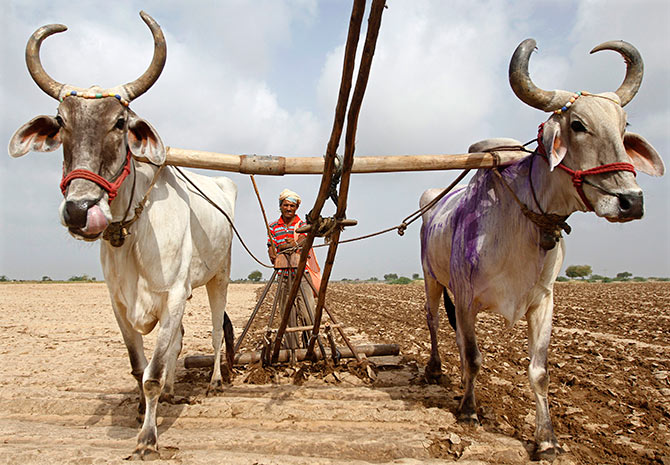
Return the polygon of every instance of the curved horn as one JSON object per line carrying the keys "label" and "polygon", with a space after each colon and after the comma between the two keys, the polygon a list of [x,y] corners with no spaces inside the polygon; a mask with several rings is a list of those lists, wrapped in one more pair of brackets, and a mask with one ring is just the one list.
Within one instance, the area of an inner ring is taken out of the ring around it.
{"label": "curved horn", "polygon": [[552,91],[547,91],[537,87],[532,81],[529,75],[528,67],[531,53],[536,49],[536,43],[534,39],[526,39],[517,47],[510,61],[508,76],[511,86],[516,96],[525,103],[535,108],[545,111],[553,111],[562,107],[569,98],[571,94],[565,91],[556,90]]}
{"label": "curved horn", "polygon": [[603,50],[612,50],[617,52],[623,56],[627,66],[626,75],[623,82],[615,92],[620,98],[622,107],[631,101],[638,91],[642,81],[644,70],[643,60],[638,50],[631,44],[621,40],[605,42],[592,49],[590,53],[594,53]]}
{"label": "curved horn", "polygon": [[152,17],[141,10],[140,15],[151,31],[154,39],[154,52],[152,62],[142,76],[135,80],[124,85],[123,88],[127,91],[129,101],[134,99],[145,92],[156,82],[162,71],[166,61],[167,49],[165,39],[160,27]]}
{"label": "curved horn", "polygon": [[26,46],[25,57],[28,70],[31,76],[38,86],[47,94],[55,99],[59,99],[59,94],[63,84],[56,81],[47,74],[42,66],[39,53],[42,41],[49,36],[53,34],[62,32],[67,30],[67,26],[60,24],[50,24],[42,27],[36,30],[30,37]]}

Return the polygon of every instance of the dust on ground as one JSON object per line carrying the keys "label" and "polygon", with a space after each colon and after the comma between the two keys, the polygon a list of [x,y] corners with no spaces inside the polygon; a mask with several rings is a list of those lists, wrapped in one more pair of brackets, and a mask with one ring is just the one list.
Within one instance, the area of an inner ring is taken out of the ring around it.
{"label": "dust on ground", "polygon": [[[330,284],[327,305],[355,343],[399,343],[402,356],[378,361],[370,371],[345,358],[337,365],[279,367],[261,384],[250,376],[257,366],[235,368],[233,380],[220,394],[206,396],[210,369],[184,369],[184,356],[211,354],[211,325],[205,290],[199,288],[186,306],[184,347],[177,370],[176,394],[182,403],[159,405],[159,450],[164,463],[205,464],[352,464],[375,463],[426,464],[528,464],[534,428],[534,402],[526,375],[528,359],[524,321],[507,330],[499,316],[482,313],[477,330],[484,361],[476,390],[482,427],[459,426],[454,417],[461,392],[458,355],[453,332],[444,318],[439,334],[445,377],[440,385],[425,385],[422,374],[430,346],[423,308],[424,301],[422,285],[346,284]],[[10,464],[123,463],[133,449],[138,429],[136,384],[130,373],[127,353],[115,321],[105,284],[67,283],[0,284],[1,335],[0,362],[0,462]],[[554,328],[549,358],[551,413],[559,442],[566,451],[554,464],[670,464],[670,343],[670,283],[556,284]],[[229,293],[228,312],[239,335],[264,285],[232,284]],[[243,351],[255,350],[268,315],[265,307],[247,337]],[[153,333],[144,340],[149,355],[156,339]]]}

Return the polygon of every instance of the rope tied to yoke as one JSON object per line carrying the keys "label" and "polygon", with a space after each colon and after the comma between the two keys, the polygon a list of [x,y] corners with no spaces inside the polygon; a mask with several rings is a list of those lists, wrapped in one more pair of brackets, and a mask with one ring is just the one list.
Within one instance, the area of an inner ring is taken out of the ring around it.
{"label": "rope tied to yoke", "polygon": [[[538,213],[533,211],[521,201],[504,178],[497,167],[492,168],[493,173],[497,176],[505,187],[511,194],[514,200],[520,208],[523,214],[527,218],[539,228],[540,232],[540,246],[547,251],[553,249],[562,237],[562,231],[570,235],[571,228],[566,221],[569,215],[561,215],[550,213],[546,213],[541,207],[538,201],[532,180],[532,174],[533,158],[531,158],[529,173],[529,180],[534,201],[541,213]],[[529,145],[536,142],[541,146],[541,136],[530,141],[515,149],[524,151],[528,153],[533,157],[538,153],[538,150],[532,151],[526,148]],[[496,147],[488,150],[501,150],[501,147]]]}
{"label": "rope tied to yoke", "polygon": [[540,246],[547,251],[553,249],[562,237],[562,230],[567,234],[570,234],[572,228],[565,222],[570,215],[561,215],[543,212],[539,213],[533,211],[521,201],[503,177],[498,168],[493,168],[494,173],[511,194],[514,200],[518,205],[524,215],[540,229]]}

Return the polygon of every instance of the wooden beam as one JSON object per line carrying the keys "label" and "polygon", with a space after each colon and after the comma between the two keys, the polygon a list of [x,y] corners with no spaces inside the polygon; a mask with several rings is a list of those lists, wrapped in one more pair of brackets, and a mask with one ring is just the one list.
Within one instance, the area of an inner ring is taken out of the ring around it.
{"label": "wooden beam", "polygon": [[[249,174],[282,176],[289,174],[305,174],[322,175],[324,168],[324,157],[294,157],[251,155],[235,155],[168,147],[166,164],[179,166]],[[528,156],[528,153],[520,150],[503,150],[499,151],[458,154],[373,156],[359,156],[354,159],[352,173],[378,173],[424,171],[486,168],[508,165]]]}
{"label": "wooden beam", "polygon": [[[359,354],[364,354],[368,357],[398,355],[400,351],[398,344],[372,344],[370,345],[363,345],[354,347]],[[184,358],[184,364],[185,368],[207,368],[212,367],[214,360],[214,356],[210,355],[192,355]],[[240,354],[235,354],[235,365],[245,365],[258,362],[261,358],[261,352],[245,352]],[[338,347],[342,358],[353,358],[354,354],[349,348],[343,347]],[[290,350],[281,350],[279,354],[278,362],[287,362],[290,358]],[[295,349],[296,357],[298,361],[304,360],[308,349]],[[332,357],[329,349],[326,349],[326,357]]]}

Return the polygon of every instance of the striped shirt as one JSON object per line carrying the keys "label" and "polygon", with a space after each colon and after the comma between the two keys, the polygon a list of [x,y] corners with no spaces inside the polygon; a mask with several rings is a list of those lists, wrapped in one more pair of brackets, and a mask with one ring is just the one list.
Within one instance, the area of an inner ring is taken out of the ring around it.
{"label": "striped shirt", "polygon": [[[288,238],[293,238],[295,229],[306,224],[296,215],[290,225],[286,225],[282,217],[281,217],[276,221],[269,225],[270,232],[275,248],[276,248],[282,243],[286,242]],[[298,233],[298,236],[306,237],[306,234]],[[270,247],[270,241],[268,238],[267,246]]]}

